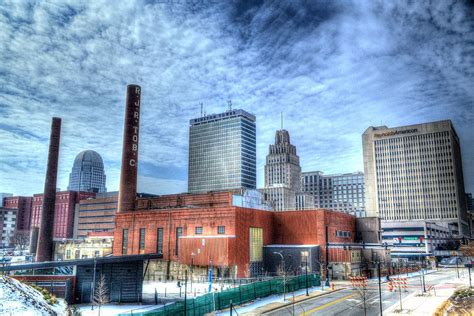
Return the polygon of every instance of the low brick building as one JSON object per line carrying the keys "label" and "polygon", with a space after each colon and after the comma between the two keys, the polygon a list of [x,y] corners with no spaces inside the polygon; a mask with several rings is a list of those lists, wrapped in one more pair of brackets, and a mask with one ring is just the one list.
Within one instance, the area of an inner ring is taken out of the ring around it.
{"label": "low brick building", "polygon": [[[355,217],[344,213],[327,210],[314,210],[277,212],[238,207],[232,205],[232,192],[220,192],[210,194],[178,195],[171,197],[165,202],[155,199],[138,199],[137,203],[138,207],[137,211],[116,214],[116,223],[113,253],[117,255],[148,253],[162,253],[165,260],[176,263],[204,267],[209,266],[211,259],[213,265],[224,273],[233,276],[244,277],[261,273],[263,268],[263,246],[273,244],[326,245],[325,228],[327,224],[329,231],[329,242],[340,243],[355,241]],[[340,249],[330,249],[330,261],[351,262],[351,251]],[[322,246],[322,259],[326,251]]]}

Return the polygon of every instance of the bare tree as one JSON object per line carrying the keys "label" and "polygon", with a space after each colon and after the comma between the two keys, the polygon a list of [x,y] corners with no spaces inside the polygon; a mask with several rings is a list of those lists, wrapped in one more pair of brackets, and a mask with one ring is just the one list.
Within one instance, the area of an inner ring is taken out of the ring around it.
{"label": "bare tree", "polygon": [[106,282],[105,277],[102,273],[95,289],[94,298],[94,302],[98,307],[98,315],[100,316],[101,310],[101,306],[110,302],[109,297],[109,290],[108,290]]}
{"label": "bare tree", "polygon": [[466,257],[470,257],[474,258],[474,242],[468,241],[468,244],[466,245],[461,245],[459,249],[461,251],[462,255]]}
{"label": "bare tree", "polygon": [[15,230],[13,234],[10,237],[10,243],[16,248],[20,250],[24,250],[28,248],[30,236],[29,237],[30,233],[28,230]]}

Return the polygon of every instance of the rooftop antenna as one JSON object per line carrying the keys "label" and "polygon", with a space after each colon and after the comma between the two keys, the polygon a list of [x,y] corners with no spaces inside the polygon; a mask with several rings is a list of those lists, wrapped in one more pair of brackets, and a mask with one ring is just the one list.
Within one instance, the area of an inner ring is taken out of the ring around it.
{"label": "rooftop antenna", "polygon": [[203,104],[201,101],[200,106],[200,112],[202,118],[203,116],[203,112],[204,114],[203,109]]}
{"label": "rooftop antenna", "polygon": [[281,130],[283,130],[283,112],[281,112]]}
{"label": "rooftop antenna", "polygon": [[228,105],[228,111],[232,111],[232,101],[230,99],[227,101]]}

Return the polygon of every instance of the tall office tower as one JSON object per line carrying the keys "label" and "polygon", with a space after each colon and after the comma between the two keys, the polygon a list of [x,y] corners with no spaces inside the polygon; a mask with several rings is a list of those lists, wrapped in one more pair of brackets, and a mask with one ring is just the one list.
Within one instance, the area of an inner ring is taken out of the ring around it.
{"label": "tall office tower", "polygon": [[269,153],[266,158],[265,173],[265,187],[271,187],[275,185],[283,185],[297,192],[301,192],[301,171],[299,157],[296,152],[296,147],[290,143],[290,137],[287,130],[282,129],[277,131],[275,137],[275,144],[271,144],[269,147]]}
{"label": "tall office tower", "polygon": [[468,227],[460,144],[459,140],[451,121],[445,120],[436,122],[391,128],[385,126],[375,127],[369,127],[362,135],[363,145],[364,165],[366,184],[366,206],[368,215],[381,217],[383,227],[383,221],[409,221],[418,220],[439,223],[450,226],[452,234],[457,235],[468,234]]}
{"label": "tall office tower", "polygon": [[272,204],[275,210],[290,210],[314,208],[314,199],[312,196],[302,193],[301,188],[301,171],[299,157],[296,152],[296,147],[291,144],[289,134],[287,130],[282,129],[276,131],[275,140],[275,144],[269,145],[269,152],[266,158],[265,171],[265,187],[259,190],[266,195],[266,200]]}
{"label": "tall office tower", "polygon": [[303,191],[314,196],[316,207],[340,211],[352,214],[358,217],[365,217],[365,205],[364,192],[365,188],[364,181],[364,173],[360,172],[326,175],[319,171],[313,172],[303,172],[301,178]]}
{"label": "tall office tower", "polygon": [[68,190],[69,191],[96,192],[94,193],[102,192],[106,192],[106,178],[103,161],[101,157],[97,152],[91,150],[87,150],[81,152],[76,156],[72,170],[70,174]]}
{"label": "tall office tower", "polygon": [[256,189],[256,117],[243,110],[229,110],[223,113],[210,115],[190,120],[189,149],[188,190],[191,193],[247,188]]}

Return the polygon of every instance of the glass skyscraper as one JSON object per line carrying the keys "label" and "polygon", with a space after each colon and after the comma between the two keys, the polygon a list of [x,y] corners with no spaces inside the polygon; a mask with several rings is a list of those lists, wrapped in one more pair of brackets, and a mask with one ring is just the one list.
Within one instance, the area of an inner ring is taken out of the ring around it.
{"label": "glass skyscraper", "polygon": [[87,150],[80,153],[76,156],[72,170],[70,174],[68,190],[74,191],[95,192],[106,192],[106,174],[105,176],[103,161],[101,157],[97,152],[91,150]]}
{"label": "glass skyscraper", "polygon": [[223,113],[209,115],[190,120],[189,151],[188,191],[192,193],[247,188],[256,189],[256,120],[255,116],[243,110],[230,110]]}

